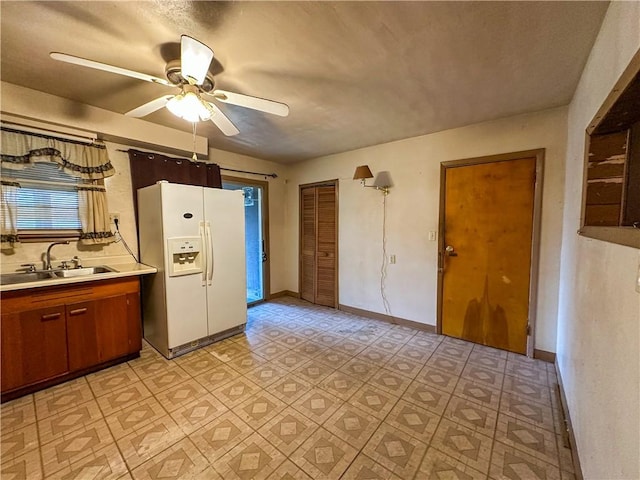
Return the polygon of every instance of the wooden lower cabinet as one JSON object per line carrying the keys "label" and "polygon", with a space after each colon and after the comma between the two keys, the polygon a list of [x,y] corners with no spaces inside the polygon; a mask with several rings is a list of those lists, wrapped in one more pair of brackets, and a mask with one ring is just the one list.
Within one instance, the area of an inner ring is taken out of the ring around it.
{"label": "wooden lower cabinet", "polygon": [[0,381],[3,401],[98,369],[139,354],[141,347],[141,333],[139,283],[138,276],[126,278],[62,286],[4,292],[0,294],[2,301],[1,330],[1,374]]}

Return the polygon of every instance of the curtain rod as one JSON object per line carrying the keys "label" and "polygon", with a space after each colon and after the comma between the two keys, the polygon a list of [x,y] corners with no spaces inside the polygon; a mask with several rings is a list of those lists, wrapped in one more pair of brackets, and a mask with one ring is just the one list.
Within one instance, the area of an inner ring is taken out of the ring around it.
{"label": "curtain rod", "polygon": [[88,133],[84,136],[68,134],[52,130],[41,128],[37,128],[12,122],[10,121],[2,120],[1,125],[8,128],[22,131],[26,133],[38,134],[83,143],[91,144],[97,141],[97,135],[92,133]]}
{"label": "curtain rod", "polygon": [[262,176],[274,178],[274,179],[278,177],[279,176],[275,173],[264,173],[248,171],[243,170],[239,170],[222,167],[220,167],[220,170],[222,170],[240,173]]}
{"label": "curtain rod", "polygon": [[[279,176],[275,173],[265,173],[249,171],[242,170],[232,169],[231,168],[219,167],[221,171],[222,170],[229,171],[238,173],[242,173],[261,176],[270,177],[275,179]],[[118,149],[116,150],[127,154],[130,150]]]}

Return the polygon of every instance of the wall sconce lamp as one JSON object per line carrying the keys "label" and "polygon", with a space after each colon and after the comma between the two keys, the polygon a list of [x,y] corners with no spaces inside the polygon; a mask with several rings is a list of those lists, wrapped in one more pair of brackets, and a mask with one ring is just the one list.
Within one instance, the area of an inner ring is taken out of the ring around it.
{"label": "wall sconce lamp", "polygon": [[356,168],[353,178],[355,180],[360,180],[363,187],[372,188],[382,191],[385,196],[389,194],[389,188],[393,186],[389,172],[385,171],[382,171],[377,174],[375,179],[373,185],[366,185],[366,179],[374,177],[368,165],[363,165]]}

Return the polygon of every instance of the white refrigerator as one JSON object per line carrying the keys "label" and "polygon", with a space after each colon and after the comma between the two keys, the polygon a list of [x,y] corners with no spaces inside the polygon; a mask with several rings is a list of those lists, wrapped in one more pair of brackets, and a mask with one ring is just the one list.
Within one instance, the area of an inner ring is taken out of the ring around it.
{"label": "white refrigerator", "polygon": [[144,279],[142,294],[144,338],[168,359],[242,331],[247,319],[246,289],[244,199],[242,190],[234,191],[162,182],[138,190],[138,219],[141,262],[156,267],[159,272]]}

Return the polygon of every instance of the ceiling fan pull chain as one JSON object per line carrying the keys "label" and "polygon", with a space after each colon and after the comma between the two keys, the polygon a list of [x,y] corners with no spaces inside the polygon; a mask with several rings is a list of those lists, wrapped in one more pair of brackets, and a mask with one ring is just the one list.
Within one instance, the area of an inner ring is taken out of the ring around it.
{"label": "ceiling fan pull chain", "polygon": [[196,152],[196,129],[197,127],[196,122],[192,122],[193,142],[193,151],[192,160],[193,162],[197,162],[198,160]]}

